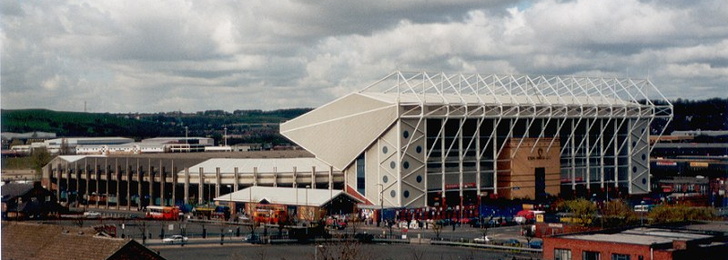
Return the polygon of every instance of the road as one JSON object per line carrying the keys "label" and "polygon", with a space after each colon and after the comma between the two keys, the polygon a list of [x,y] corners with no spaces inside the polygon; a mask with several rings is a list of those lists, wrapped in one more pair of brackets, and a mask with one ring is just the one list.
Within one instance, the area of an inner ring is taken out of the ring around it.
{"label": "road", "polygon": [[540,255],[526,254],[520,254],[508,252],[470,248],[443,246],[413,245],[407,244],[326,244],[319,245],[310,244],[306,245],[233,245],[209,247],[193,247],[189,246],[181,247],[168,246],[164,247],[151,247],[164,257],[171,260],[206,259],[258,259],[262,260],[269,259],[341,259],[341,252],[349,254],[354,259],[376,260],[381,259],[445,260],[450,259],[500,259],[504,260],[519,259],[539,259]]}
{"label": "road", "polygon": [[[93,226],[101,224],[113,225],[117,226],[117,235],[135,239],[142,242],[168,259],[314,259],[314,249],[318,248],[317,254],[321,256],[335,252],[350,251],[357,254],[366,254],[368,260],[381,259],[514,259],[538,259],[539,255],[475,248],[434,245],[398,244],[323,243],[323,248],[313,244],[261,245],[253,245],[242,242],[242,237],[251,232],[251,227],[234,223],[179,221],[156,221],[139,219],[133,220],[112,220],[103,218],[78,221],[67,220],[61,221],[44,221],[65,225],[74,225]],[[409,238],[424,238],[435,239],[438,235],[433,229],[410,229],[377,227],[372,225],[350,224],[346,229],[333,231],[334,235],[361,233],[365,232],[380,238],[400,238],[405,235]],[[439,238],[446,241],[466,242],[483,235],[485,229],[473,228],[466,225],[457,227],[446,226],[439,232]],[[520,234],[521,226],[492,227],[487,230],[487,235],[496,240],[517,239],[525,243],[526,239]],[[175,244],[162,244],[161,235],[165,237],[183,233],[190,239],[185,245]],[[119,216],[119,214],[141,214],[136,212],[96,210],[107,216]],[[278,234],[278,227],[271,227],[266,231],[270,234]],[[257,226],[254,233],[262,235],[265,229]],[[225,235],[221,244],[221,234]]]}

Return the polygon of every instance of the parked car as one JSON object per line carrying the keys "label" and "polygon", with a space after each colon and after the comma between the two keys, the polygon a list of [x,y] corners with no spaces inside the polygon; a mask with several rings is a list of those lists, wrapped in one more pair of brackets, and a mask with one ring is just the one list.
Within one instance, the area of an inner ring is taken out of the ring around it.
{"label": "parked car", "polygon": [[515,239],[509,239],[504,242],[504,245],[509,246],[521,246],[521,242],[519,240]]}
{"label": "parked car", "polygon": [[482,237],[478,237],[474,239],[474,242],[477,243],[487,243],[492,241],[492,239],[490,237],[486,236],[480,236]]}
{"label": "parked car", "polygon": [[168,237],[163,239],[163,243],[170,243],[174,244],[175,242],[184,243],[182,242],[187,242],[188,238],[184,236],[180,235],[174,235],[170,237]]}
{"label": "parked car", "polygon": [[532,248],[539,249],[543,248],[543,241],[541,240],[534,240],[530,242],[529,243],[529,247]]}
{"label": "parked car", "polygon": [[83,213],[83,216],[86,218],[99,218],[101,217],[101,213],[93,211],[87,211]]}
{"label": "parked car", "polygon": [[244,236],[242,240],[245,242],[254,244],[261,243],[261,237],[256,234],[249,234],[245,236]]}

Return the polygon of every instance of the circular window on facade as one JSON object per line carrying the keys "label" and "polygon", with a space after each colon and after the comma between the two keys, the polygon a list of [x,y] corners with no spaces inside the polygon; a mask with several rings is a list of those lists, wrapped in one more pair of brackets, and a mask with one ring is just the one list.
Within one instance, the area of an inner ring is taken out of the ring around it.
{"label": "circular window on facade", "polygon": [[406,130],[403,132],[403,136],[405,139],[409,137],[410,133]]}
{"label": "circular window on facade", "polygon": [[403,165],[404,169],[408,169],[410,165],[408,161],[404,161],[406,162],[403,162]]}
{"label": "circular window on facade", "polygon": [[422,147],[418,145],[415,149],[416,153],[421,153],[422,151]]}
{"label": "circular window on facade", "polygon": [[388,177],[387,176],[383,176],[382,179],[383,182],[386,183],[388,182]]}
{"label": "circular window on facade", "polygon": [[646,154],[642,154],[641,157],[644,162],[646,159]]}
{"label": "circular window on facade", "polygon": [[646,185],[647,180],[645,179],[647,178],[642,178],[642,184],[645,185]]}
{"label": "circular window on facade", "polygon": [[388,152],[388,148],[389,147],[385,146],[382,148],[382,152],[385,154],[389,153]]}
{"label": "circular window on facade", "polygon": [[420,175],[416,176],[416,181],[419,183],[423,182],[422,181],[422,177],[423,176]]}
{"label": "circular window on facade", "polygon": [[408,190],[405,190],[403,193],[404,198],[408,198],[410,194]]}
{"label": "circular window on facade", "polygon": [[634,140],[632,143],[633,148],[634,147],[636,147],[636,143],[637,144]]}
{"label": "circular window on facade", "polygon": [[396,165],[397,164],[393,161],[391,162],[390,163],[390,167],[393,169],[395,169]]}
{"label": "circular window on facade", "polygon": [[637,167],[633,167],[632,169],[635,174],[637,171]]}
{"label": "circular window on facade", "polygon": [[391,197],[395,197],[396,195],[396,191],[392,190],[391,192],[390,190],[390,195]]}

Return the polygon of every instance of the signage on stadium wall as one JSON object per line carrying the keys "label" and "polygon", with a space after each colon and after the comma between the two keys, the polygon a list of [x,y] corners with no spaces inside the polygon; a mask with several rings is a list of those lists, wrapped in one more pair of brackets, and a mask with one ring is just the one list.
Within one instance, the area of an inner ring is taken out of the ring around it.
{"label": "signage on stadium wall", "polygon": [[708,167],[709,165],[709,163],[707,162],[690,162],[690,167]]}
{"label": "signage on stadium wall", "polygon": [[[461,186],[458,184],[446,184],[445,187],[447,189],[457,189]],[[463,188],[474,188],[476,187],[476,183],[463,183]]]}
{"label": "signage on stadium wall", "polygon": [[656,165],[661,166],[677,166],[677,163],[674,161],[656,161]]}
{"label": "signage on stadium wall", "polygon": [[549,160],[550,158],[550,156],[548,156],[544,155],[544,153],[543,148],[538,148],[537,152],[537,156],[529,156],[528,155],[527,160],[531,161],[534,160]]}

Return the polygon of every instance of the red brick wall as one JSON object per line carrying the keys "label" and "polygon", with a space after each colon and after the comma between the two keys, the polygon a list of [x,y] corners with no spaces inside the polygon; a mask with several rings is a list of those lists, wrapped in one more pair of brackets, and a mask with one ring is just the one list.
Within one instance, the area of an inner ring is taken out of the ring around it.
{"label": "red brick wall", "polygon": [[[589,251],[600,252],[600,259],[611,259],[612,253],[631,255],[630,259],[634,259],[637,260],[639,256],[643,256],[643,259],[650,259],[650,246],[621,243],[616,243],[592,241],[569,239],[557,237],[545,237],[544,239],[543,254],[543,259],[550,260],[554,259],[554,249],[571,249],[572,260],[582,260],[582,251]],[[655,260],[672,260],[672,253],[667,251],[662,251],[654,250],[653,255]]]}

